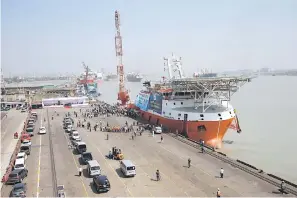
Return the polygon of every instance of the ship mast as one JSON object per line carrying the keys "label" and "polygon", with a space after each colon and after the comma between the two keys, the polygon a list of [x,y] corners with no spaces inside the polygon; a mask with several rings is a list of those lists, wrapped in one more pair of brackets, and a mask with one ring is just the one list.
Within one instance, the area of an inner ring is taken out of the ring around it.
{"label": "ship mast", "polygon": [[119,80],[119,85],[118,100],[120,100],[122,105],[126,105],[126,104],[130,99],[127,90],[125,89],[124,76],[124,67],[122,61],[123,52],[122,47],[122,38],[120,32],[120,16],[118,11],[115,11],[115,25],[116,29],[115,42],[115,46],[117,62],[117,73]]}
{"label": "ship mast", "polygon": [[167,70],[168,70],[169,79],[171,79],[175,78],[172,73],[177,71],[178,73],[178,78],[176,79],[180,79],[185,78],[183,72],[181,61],[181,57],[180,56],[178,60],[174,55],[173,53],[172,56],[169,58],[164,58],[164,71]]}

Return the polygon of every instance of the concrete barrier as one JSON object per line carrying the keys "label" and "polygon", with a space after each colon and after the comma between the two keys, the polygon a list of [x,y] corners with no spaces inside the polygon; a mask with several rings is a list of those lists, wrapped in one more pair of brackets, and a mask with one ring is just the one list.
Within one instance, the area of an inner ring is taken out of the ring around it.
{"label": "concrete barrier", "polygon": [[228,156],[226,154],[221,152],[217,152],[217,153],[226,157]]}
{"label": "concrete barrier", "polygon": [[19,136],[18,142],[17,142],[14,150],[10,158],[10,159],[7,169],[6,167],[6,172],[3,176],[1,182],[4,183],[8,180],[9,174],[11,173],[14,166],[15,161],[21,145],[21,133],[22,135],[25,131],[25,127],[27,124],[28,120],[30,116],[29,114],[25,122],[24,123],[23,132],[22,130]]}
{"label": "concrete barrier", "polygon": [[242,164],[244,164],[244,165],[256,170],[258,170],[258,168],[256,168],[256,167],[245,162],[237,159],[236,161]]}
{"label": "concrete barrier", "polygon": [[283,181],[288,184],[295,187],[296,189],[297,187],[297,185],[289,181],[284,179],[272,174],[267,173],[267,175],[276,179],[280,181],[280,182]]}

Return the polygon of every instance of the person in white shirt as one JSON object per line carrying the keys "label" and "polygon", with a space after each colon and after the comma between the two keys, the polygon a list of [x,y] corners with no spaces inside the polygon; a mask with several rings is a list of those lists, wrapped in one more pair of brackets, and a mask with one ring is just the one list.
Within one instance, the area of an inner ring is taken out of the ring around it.
{"label": "person in white shirt", "polygon": [[79,171],[79,176],[83,175],[82,174],[82,168],[80,166]]}
{"label": "person in white shirt", "polygon": [[224,173],[224,169],[222,167],[220,170],[220,177],[223,178]]}

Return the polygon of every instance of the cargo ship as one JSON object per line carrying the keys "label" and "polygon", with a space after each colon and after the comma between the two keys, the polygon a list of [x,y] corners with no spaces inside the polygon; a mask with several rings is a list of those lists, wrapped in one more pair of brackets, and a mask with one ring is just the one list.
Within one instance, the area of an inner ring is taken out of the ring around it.
{"label": "cargo ship", "polygon": [[117,80],[118,76],[115,74],[108,74],[107,76],[106,74],[105,80],[108,81]]}
{"label": "cargo ship", "polygon": [[101,84],[103,81],[103,76],[102,72],[94,72],[87,66],[83,63],[83,64],[85,71],[81,74],[80,75],[77,80],[77,85],[76,89],[77,95],[85,96],[96,97],[100,96],[101,94],[98,89],[98,84]]}
{"label": "cargo ship", "polygon": [[[144,88],[137,96],[135,102],[130,106],[137,110],[140,117],[145,120],[154,125],[158,125],[172,132],[182,134],[193,140],[200,141],[204,140],[205,144],[218,148],[222,147],[221,146],[223,138],[229,128],[234,128],[239,132],[241,131],[235,110],[229,102],[232,94],[236,92],[240,86],[242,86],[251,79],[238,77],[230,78],[201,78],[197,77],[193,78],[185,78],[183,72],[182,65],[179,58],[178,60],[173,54],[172,57],[165,59],[165,68],[168,72],[168,80],[163,77],[163,81],[157,82],[143,82]],[[174,76],[174,72],[179,73]]]}
{"label": "cargo ship", "polygon": [[130,82],[141,82],[141,81],[143,78],[140,74],[134,73],[128,73],[126,77],[127,81]]}

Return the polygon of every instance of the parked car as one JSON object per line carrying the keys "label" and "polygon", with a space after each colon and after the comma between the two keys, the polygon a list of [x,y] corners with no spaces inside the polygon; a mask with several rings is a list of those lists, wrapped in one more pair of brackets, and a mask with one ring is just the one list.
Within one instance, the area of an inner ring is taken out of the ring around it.
{"label": "parked car", "polygon": [[99,176],[94,176],[93,179],[93,184],[95,188],[98,193],[104,192],[108,192],[110,190],[111,186],[109,181],[107,177],[108,176],[102,175],[97,175]]}
{"label": "parked car", "polygon": [[73,126],[71,124],[67,126],[66,131],[67,133],[68,131],[68,133],[72,131]]}
{"label": "parked car", "polygon": [[44,127],[40,127],[39,132],[39,134],[46,134],[46,128]]}
{"label": "parked car", "polygon": [[28,155],[30,155],[31,149],[31,145],[27,144],[21,144],[20,148],[20,152],[24,152]]}
{"label": "parked car", "polygon": [[23,183],[19,183],[14,185],[10,195],[12,197],[25,197],[26,195],[27,189],[27,185]]}
{"label": "parked car", "polygon": [[17,155],[16,159],[22,159],[23,158],[26,162],[27,158],[27,154],[24,152],[19,152]]}
{"label": "parked car", "polygon": [[72,144],[72,145],[76,147],[77,143],[82,141],[82,139],[80,138],[76,138],[78,139],[73,139],[71,140]]}
{"label": "parked car", "polygon": [[87,151],[87,148],[86,143],[85,143],[81,141],[79,142],[77,142],[76,147],[77,152],[81,154]]}
{"label": "parked car", "polygon": [[31,136],[34,136],[34,132],[32,131],[34,131],[34,127],[32,126],[30,126],[26,128],[26,132]]}
{"label": "parked car", "polygon": [[81,154],[81,161],[82,163],[87,164],[88,161],[93,160],[93,158],[91,152],[85,152]]}
{"label": "parked car", "polygon": [[73,132],[72,135],[72,139],[75,139],[73,140],[80,138],[79,133],[77,132]]}
{"label": "parked car", "polygon": [[63,129],[67,129],[68,125],[72,125],[73,124],[69,121],[68,121],[64,123],[63,128]]}
{"label": "parked car", "polygon": [[24,169],[16,169],[11,172],[8,177],[8,181],[7,179],[6,184],[14,184],[22,182],[25,177],[27,177],[28,173],[28,171],[25,167]]}
{"label": "parked car", "polygon": [[23,145],[27,145],[31,146],[32,144],[33,143],[29,140],[27,139],[23,141],[22,144]]}
{"label": "parked car", "polygon": [[29,134],[27,133],[23,133],[21,136],[21,142],[25,141],[23,140],[27,140],[31,141],[31,138]]}
{"label": "parked car", "polygon": [[152,129],[152,133],[153,132],[156,134],[161,134],[162,132],[162,128],[160,127],[155,127]]}

